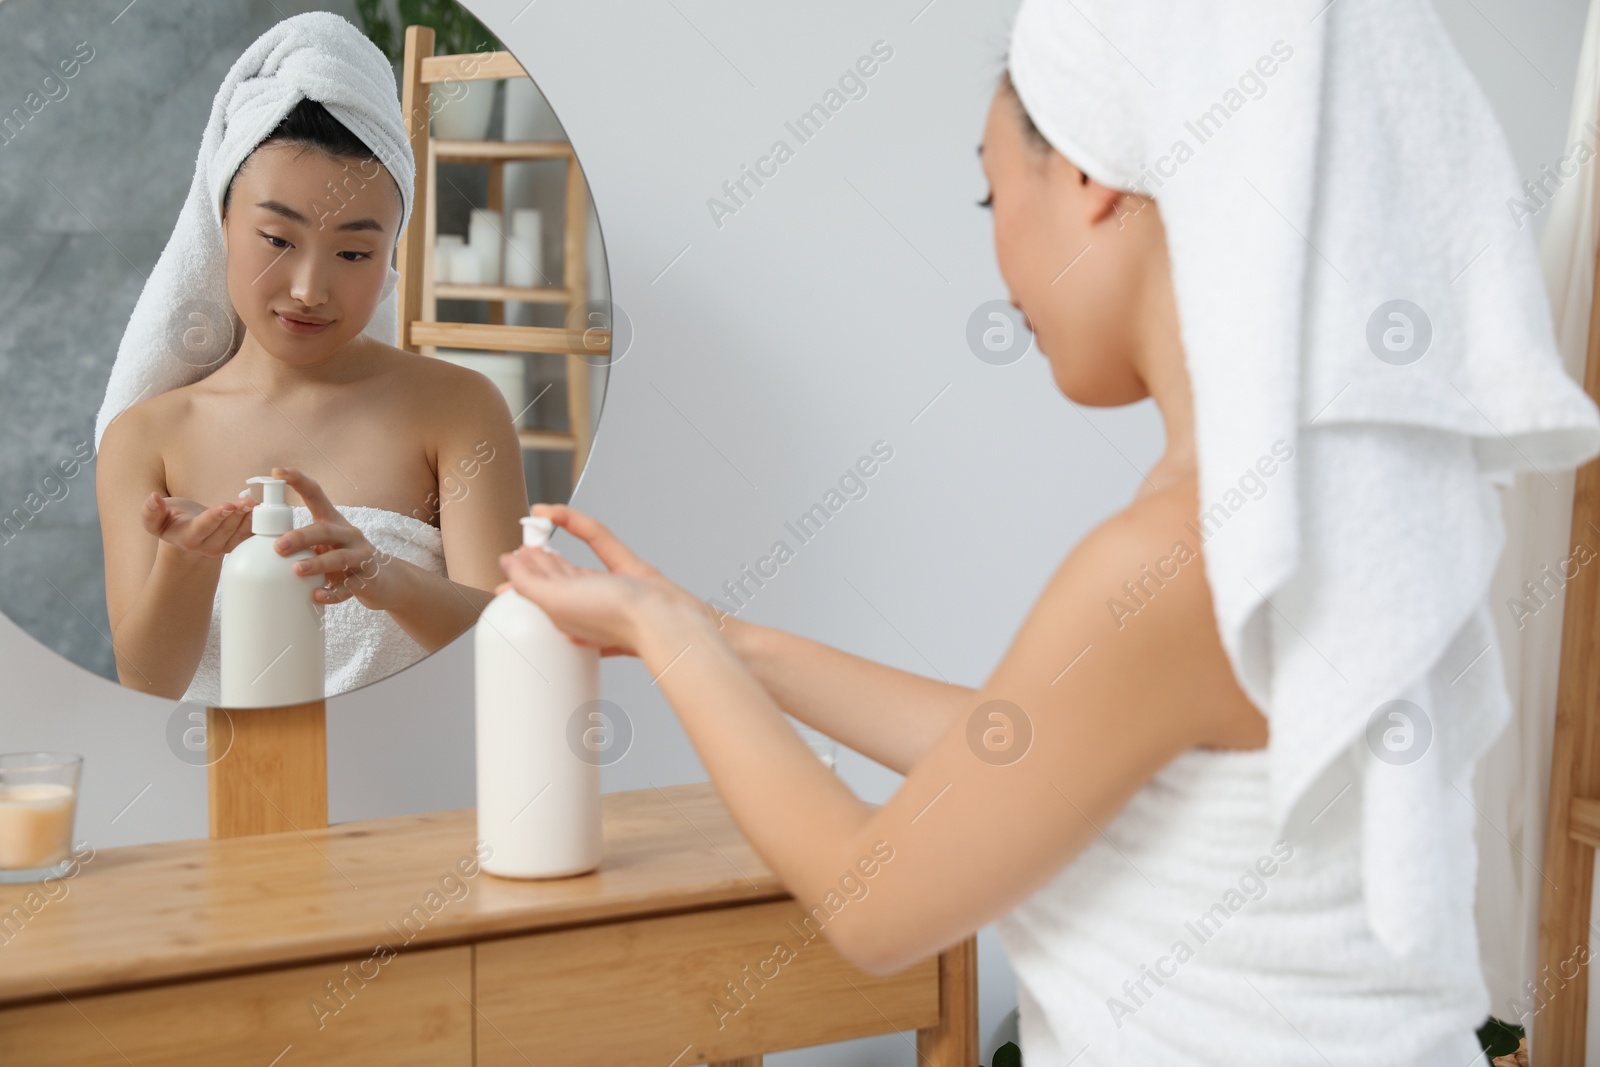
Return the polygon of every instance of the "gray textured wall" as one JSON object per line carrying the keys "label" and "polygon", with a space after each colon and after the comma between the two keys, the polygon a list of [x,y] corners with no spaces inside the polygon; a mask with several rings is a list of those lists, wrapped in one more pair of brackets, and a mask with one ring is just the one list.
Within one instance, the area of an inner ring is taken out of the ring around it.
{"label": "gray textured wall", "polygon": [[[239,51],[271,21],[271,8],[241,0],[152,4],[116,19],[127,0],[51,5],[14,1],[0,5],[0,116],[21,108],[0,145],[0,335],[0,423],[8,429],[0,465],[0,609],[43,645],[106,677],[115,677],[106,616],[103,567],[92,462],[65,480],[58,465],[79,451],[92,457],[94,422],[117,343],[147,274],[167,239],[193,172],[195,151],[216,87]],[[57,62],[72,58],[82,41],[94,52],[73,78],[63,79]],[[28,109],[30,91],[47,101],[34,116]]]}

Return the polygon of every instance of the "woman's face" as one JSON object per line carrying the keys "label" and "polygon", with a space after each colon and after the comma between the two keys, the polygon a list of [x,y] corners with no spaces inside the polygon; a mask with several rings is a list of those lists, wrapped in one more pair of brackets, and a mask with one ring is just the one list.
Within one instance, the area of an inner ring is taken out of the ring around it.
{"label": "woman's face", "polygon": [[1038,348],[1051,362],[1054,379],[1062,393],[1076,402],[1092,406],[1118,406],[1141,399],[1149,393],[1134,366],[1143,299],[1153,266],[1165,270],[1164,240],[1153,201],[1118,191],[1089,179],[1058,152],[1029,140],[1014,93],[1002,84],[990,105],[980,152],[991,193],[996,257],[1012,303],[1029,318]]}
{"label": "woman's face", "polygon": [[313,365],[329,358],[365,328],[377,305],[397,238],[402,206],[396,184],[376,160],[340,159],[304,145],[273,141],[258,148],[235,175],[223,224],[229,296],[250,335],[270,354],[290,364]]}

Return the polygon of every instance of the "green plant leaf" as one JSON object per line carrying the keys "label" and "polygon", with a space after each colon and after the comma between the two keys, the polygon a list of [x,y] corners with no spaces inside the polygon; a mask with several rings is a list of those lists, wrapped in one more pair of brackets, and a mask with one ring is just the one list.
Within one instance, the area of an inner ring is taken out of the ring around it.
{"label": "green plant leaf", "polygon": [[1506,1023],[1491,1016],[1477,1031],[1480,1044],[1487,1055],[1491,1057],[1510,1055],[1517,1051],[1521,1038],[1524,1034],[1524,1027]]}
{"label": "green plant leaf", "polygon": [[357,20],[364,34],[393,62],[402,58],[403,43],[397,39],[393,23],[388,18],[382,7],[382,0],[355,0]]}
{"label": "green plant leaf", "polygon": [[503,50],[503,46],[484,24],[454,0],[395,0],[393,6],[398,18],[398,28],[389,15],[386,0],[355,0],[357,20],[363,32],[394,63],[403,58],[405,28],[415,25],[427,26],[435,31],[435,54],[449,55]]}
{"label": "green plant leaf", "polygon": [[996,1050],[993,1057],[992,1067],[1021,1067],[1022,1063],[1021,1051],[1017,1043],[1008,1041]]}

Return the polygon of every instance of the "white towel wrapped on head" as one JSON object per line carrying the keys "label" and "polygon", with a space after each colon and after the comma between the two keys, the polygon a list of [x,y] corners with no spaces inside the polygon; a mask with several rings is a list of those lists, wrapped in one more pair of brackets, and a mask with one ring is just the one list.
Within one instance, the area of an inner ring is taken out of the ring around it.
{"label": "white towel wrapped on head", "polygon": [[[302,99],[318,101],[372,151],[397,184],[402,201],[401,230],[412,213],[414,163],[400,107],[393,67],[379,49],[348,21],[333,13],[312,11],[283,20],[258,38],[231,67],[215,97],[201,141],[194,177],[174,230],[144,286],[119,347],[94,431],[97,450],[109,422],[138,400],[202,379],[233,355],[242,339],[241,327],[229,301],[221,220],[223,197],[239,167]],[[391,266],[381,301],[364,333],[386,343],[397,343],[397,272]]]}

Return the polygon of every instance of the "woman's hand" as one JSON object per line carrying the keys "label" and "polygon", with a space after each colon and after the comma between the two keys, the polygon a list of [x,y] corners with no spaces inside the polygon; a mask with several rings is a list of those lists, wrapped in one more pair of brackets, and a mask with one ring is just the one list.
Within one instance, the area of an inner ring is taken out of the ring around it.
{"label": "woman's hand", "polygon": [[558,626],[580,645],[599,648],[602,655],[637,654],[636,622],[640,608],[655,601],[698,611],[716,626],[718,619],[711,607],[665,577],[657,569],[640,559],[600,522],[564,504],[537,503],[530,510],[535,517],[544,517],[583,540],[607,568],[607,573],[575,566],[554,552],[523,547],[501,557],[501,564],[510,580],[495,588],[497,593],[512,587],[542,608]]}
{"label": "woman's hand", "polygon": [[393,555],[379,552],[358,528],[349,522],[332,504],[317,482],[296,468],[273,467],[272,476],[283,480],[298,493],[311,512],[311,522],[306,526],[291,530],[277,538],[275,546],[280,555],[288,555],[307,547],[317,554],[314,558],[299,560],[295,566],[296,573],[327,575],[327,583],[314,591],[313,598],[317,603],[338,604],[353,597],[370,609],[384,610],[395,598],[398,577],[394,568],[385,565],[396,560]]}
{"label": "woman's hand", "polygon": [[252,534],[249,516],[255,502],[250,497],[243,497],[208,508],[188,498],[164,497],[153,491],[141,507],[141,521],[148,532],[188,555],[211,558],[223,556]]}

